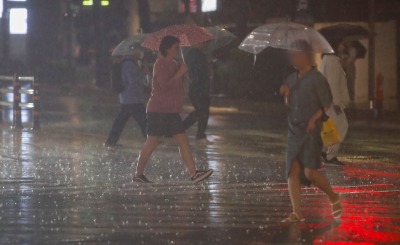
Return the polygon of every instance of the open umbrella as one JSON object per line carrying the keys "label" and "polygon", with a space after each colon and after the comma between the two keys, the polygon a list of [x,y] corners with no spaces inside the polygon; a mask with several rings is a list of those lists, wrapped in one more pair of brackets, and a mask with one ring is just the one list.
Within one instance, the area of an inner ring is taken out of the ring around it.
{"label": "open umbrella", "polygon": [[[177,37],[180,41],[180,46],[187,47],[195,45],[199,43],[206,42],[214,39],[214,36],[210,33],[204,28],[193,24],[182,24],[178,25],[172,25],[165,28],[161,30],[151,34],[145,39],[142,45],[144,47],[153,50],[158,51],[160,44],[162,40],[165,36],[173,36]],[[185,62],[183,52],[181,47],[181,53],[183,62]]]}
{"label": "open umbrella", "polygon": [[296,47],[295,41],[300,40],[304,40],[311,45],[314,52],[319,53],[334,53],[334,51],[326,39],[316,30],[310,27],[295,23],[288,22],[286,23],[281,23],[269,24],[261,26],[252,31],[240,45],[239,49],[252,53],[256,55],[268,47],[269,47],[287,50],[300,50],[300,47]]}
{"label": "open umbrella", "polygon": [[132,51],[136,44],[139,44],[143,42],[148,35],[149,34],[139,34],[134,36],[124,39],[121,43],[118,44],[118,45],[114,50],[112,53],[112,56],[118,56],[129,55],[133,52]]}
{"label": "open umbrella", "polygon": [[142,45],[144,47],[153,50],[158,50],[160,45],[161,41],[164,37],[169,35],[177,37],[180,41],[180,46],[192,46],[196,44],[212,40],[214,39],[214,36],[210,33],[204,28],[193,24],[182,24],[180,25],[173,25],[165,28],[157,32],[150,34],[144,41]]}
{"label": "open umbrella", "polygon": [[228,45],[237,38],[237,36],[227,30],[223,27],[219,26],[216,26],[212,27],[207,27],[206,30],[214,36],[214,39],[208,43],[206,49],[209,51],[213,51],[219,49]]}
{"label": "open umbrella", "polygon": [[348,24],[336,24],[338,25],[334,25],[322,28],[319,30],[322,35],[329,40],[355,41],[368,38],[370,35],[369,31],[361,26]]}

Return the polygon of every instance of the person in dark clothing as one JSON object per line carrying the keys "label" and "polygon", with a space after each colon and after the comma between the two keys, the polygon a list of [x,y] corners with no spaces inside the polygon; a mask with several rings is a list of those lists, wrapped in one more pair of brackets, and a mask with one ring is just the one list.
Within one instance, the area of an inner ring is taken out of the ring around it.
{"label": "person in dark clothing", "polygon": [[191,113],[188,116],[184,121],[184,125],[185,129],[187,129],[194,125],[197,121],[198,127],[196,139],[200,141],[204,141],[207,142],[207,138],[205,132],[207,128],[209,116],[210,98],[210,77],[207,57],[202,50],[204,42],[193,47],[188,53],[186,57],[186,62],[188,66],[189,77],[191,81],[189,88],[189,97],[193,106],[195,110]]}
{"label": "person in dark clothing", "polygon": [[110,132],[108,138],[104,144],[107,147],[112,148],[116,146],[124,128],[130,117],[133,117],[139,125],[142,134],[145,139],[147,135],[146,130],[146,111],[144,103],[144,79],[145,75],[141,69],[138,61],[144,52],[139,48],[137,48],[132,51],[132,55],[128,56],[122,57],[122,78],[124,89],[119,95],[119,100],[121,107],[119,113],[115,119]]}

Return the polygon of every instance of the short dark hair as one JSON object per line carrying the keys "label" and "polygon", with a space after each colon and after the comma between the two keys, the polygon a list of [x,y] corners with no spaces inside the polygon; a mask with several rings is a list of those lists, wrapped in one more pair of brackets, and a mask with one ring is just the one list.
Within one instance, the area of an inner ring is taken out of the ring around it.
{"label": "short dark hair", "polygon": [[175,44],[179,44],[180,42],[180,41],[177,37],[171,36],[165,36],[162,40],[160,44],[159,50],[162,56],[165,57],[167,54],[167,50],[173,46]]}

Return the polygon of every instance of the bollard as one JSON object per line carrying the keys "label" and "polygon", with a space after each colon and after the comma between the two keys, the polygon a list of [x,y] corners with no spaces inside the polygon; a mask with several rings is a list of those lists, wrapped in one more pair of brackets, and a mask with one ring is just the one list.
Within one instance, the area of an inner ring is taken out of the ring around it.
{"label": "bollard", "polygon": [[375,95],[375,106],[374,115],[375,119],[381,119],[383,110],[384,92],[384,76],[380,73],[379,73],[376,78]]}
{"label": "bollard", "polygon": [[12,128],[15,129],[23,129],[21,114],[21,109],[20,105],[21,101],[21,96],[20,92],[21,88],[21,84],[18,80],[18,78],[17,74],[14,74],[13,85],[13,123]]}
{"label": "bollard", "polygon": [[36,78],[33,83],[33,101],[34,105],[33,110],[33,123],[32,130],[40,130],[40,100],[39,87],[39,83],[37,83]]}
{"label": "bollard", "polygon": [[3,121],[3,105],[2,107],[3,97],[2,89],[3,87],[1,81],[0,83],[0,123],[4,122]]}

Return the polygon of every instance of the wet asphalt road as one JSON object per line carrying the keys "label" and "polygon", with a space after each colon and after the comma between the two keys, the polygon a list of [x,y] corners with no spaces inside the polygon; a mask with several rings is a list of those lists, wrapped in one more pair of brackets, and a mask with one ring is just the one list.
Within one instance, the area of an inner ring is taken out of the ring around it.
{"label": "wet asphalt road", "polygon": [[105,150],[102,146],[116,109],[110,102],[99,99],[99,95],[94,96],[61,96],[57,101],[52,93],[43,97],[52,103],[43,104],[42,130],[36,133],[28,130],[12,131],[7,123],[2,125],[0,145],[0,244],[235,244],[329,244],[339,242],[352,242],[366,244],[400,244],[400,125],[396,122],[381,122],[353,121],[348,139],[343,150],[342,159],[346,162],[345,166],[324,166],[322,170],[329,178],[335,189],[341,193],[345,210],[341,222],[334,222],[330,213],[329,202],[321,192],[312,187],[303,189],[303,207],[307,221],[302,224],[286,225],[279,222],[291,212],[285,180],[284,157],[286,134],[285,114],[278,105],[265,107],[221,100],[214,101],[209,132],[213,144],[207,146],[197,145],[194,141],[195,130],[190,130],[192,146],[199,168],[213,168],[216,172],[206,183],[195,185],[189,181],[189,176],[179,159],[176,147],[170,140],[165,140],[154,155],[146,174],[156,184],[138,185],[131,182],[134,162],[144,141],[134,123],[130,122],[120,142],[125,146],[114,151]]}

